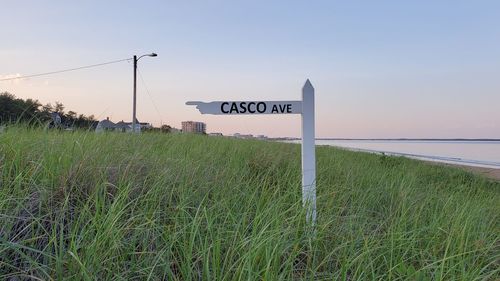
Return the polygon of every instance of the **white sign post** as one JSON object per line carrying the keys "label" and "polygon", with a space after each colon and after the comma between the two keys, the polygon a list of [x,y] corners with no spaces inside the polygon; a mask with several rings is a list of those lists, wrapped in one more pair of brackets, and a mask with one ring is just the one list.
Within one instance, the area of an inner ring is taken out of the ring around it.
{"label": "white sign post", "polygon": [[280,114],[302,114],[302,199],[303,205],[306,209],[306,221],[314,225],[316,221],[316,174],[315,151],[315,115],[314,88],[308,79],[302,89],[302,101],[220,101],[208,102],[192,101],[186,102],[186,105],[195,105],[201,114],[228,115]]}
{"label": "white sign post", "polygon": [[313,226],[316,221],[316,171],[315,148],[315,104],[314,89],[309,80],[307,80],[302,90],[302,146],[302,187],[303,205],[307,208],[306,219],[307,222],[312,222]]}

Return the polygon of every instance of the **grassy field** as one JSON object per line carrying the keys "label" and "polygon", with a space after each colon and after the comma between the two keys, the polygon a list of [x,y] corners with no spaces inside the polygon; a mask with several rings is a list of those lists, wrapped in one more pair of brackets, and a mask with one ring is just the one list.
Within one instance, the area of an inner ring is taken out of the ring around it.
{"label": "grassy field", "polygon": [[53,132],[17,127],[0,134],[0,280],[21,280],[29,278],[44,280],[399,280],[500,280],[500,184],[454,168],[427,164],[413,160],[346,151],[327,147],[318,147],[318,222],[313,236],[306,230],[304,210],[301,205],[300,145],[188,135]]}

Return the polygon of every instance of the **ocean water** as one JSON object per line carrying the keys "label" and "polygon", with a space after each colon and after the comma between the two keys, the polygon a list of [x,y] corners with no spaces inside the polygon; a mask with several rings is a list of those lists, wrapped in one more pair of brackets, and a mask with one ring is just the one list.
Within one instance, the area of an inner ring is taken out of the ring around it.
{"label": "ocean water", "polygon": [[354,150],[403,156],[418,159],[449,163],[500,169],[500,141],[451,141],[401,140],[316,140],[316,145],[327,145],[340,147]]}

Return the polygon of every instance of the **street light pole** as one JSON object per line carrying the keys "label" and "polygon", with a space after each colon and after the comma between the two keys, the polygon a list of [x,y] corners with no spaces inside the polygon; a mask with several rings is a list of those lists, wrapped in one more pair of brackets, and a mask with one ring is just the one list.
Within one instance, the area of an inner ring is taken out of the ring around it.
{"label": "street light pole", "polygon": [[133,56],[133,60],[134,66],[133,64],[134,71],[133,80],[134,78],[133,87],[133,108],[132,127],[132,131],[133,133],[140,132],[136,130],[137,123],[136,125],[136,93],[137,67],[137,63],[139,59],[145,56],[154,57],[158,56],[157,55],[156,53],[153,53],[144,55],[138,57],[135,55]]}
{"label": "street light pole", "polygon": [[133,76],[134,81],[133,84],[133,108],[132,127],[132,132],[135,133],[136,131],[136,89],[137,71],[137,57],[138,56],[134,55],[133,60],[134,75]]}

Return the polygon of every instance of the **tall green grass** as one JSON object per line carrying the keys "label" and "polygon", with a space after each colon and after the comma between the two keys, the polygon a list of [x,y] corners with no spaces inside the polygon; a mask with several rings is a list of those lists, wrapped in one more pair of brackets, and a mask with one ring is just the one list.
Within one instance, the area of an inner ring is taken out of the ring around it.
{"label": "tall green grass", "polygon": [[301,202],[300,145],[188,135],[57,132],[17,127],[0,133],[0,279],[79,280],[418,280],[498,280],[500,276],[500,184],[455,168],[427,164],[413,160],[346,151],[328,147],[317,147],[318,222],[313,236],[308,231]]}

